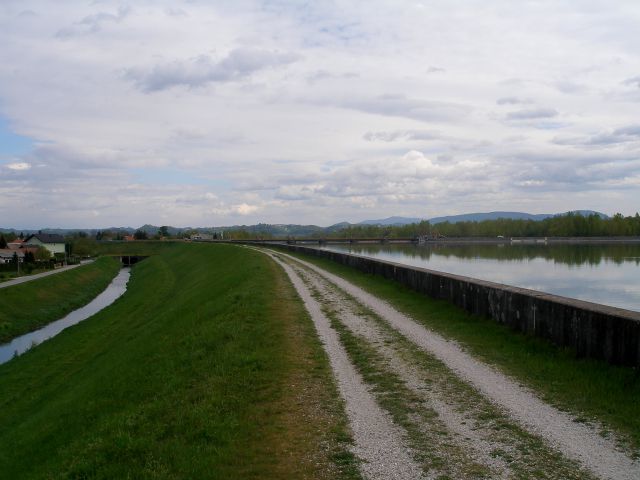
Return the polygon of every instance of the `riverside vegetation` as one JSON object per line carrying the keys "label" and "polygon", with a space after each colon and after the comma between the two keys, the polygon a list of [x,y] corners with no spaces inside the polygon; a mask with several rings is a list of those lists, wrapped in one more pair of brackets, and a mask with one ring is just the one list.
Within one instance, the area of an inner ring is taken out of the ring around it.
{"label": "riverside vegetation", "polygon": [[[350,437],[326,359],[309,318],[282,271],[265,256],[236,246],[169,244],[158,248],[161,252],[134,266],[126,294],[94,316],[0,367],[0,472],[8,478],[359,478],[354,460],[347,448]],[[123,247],[131,254],[149,254],[142,244]]]}

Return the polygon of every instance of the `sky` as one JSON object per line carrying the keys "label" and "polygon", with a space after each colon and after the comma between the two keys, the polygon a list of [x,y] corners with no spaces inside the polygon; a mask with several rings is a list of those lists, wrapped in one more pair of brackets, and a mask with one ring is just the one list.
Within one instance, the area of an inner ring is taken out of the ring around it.
{"label": "sky", "polygon": [[0,5],[0,226],[18,228],[97,228],[140,225],[207,226],[266,223],[328,224],[398,216],[425,217],[500,210],[551,213],[580,209],[631,215],[640,209],[640,3],[636,0],[368,1],[219,1],[1,0]]}

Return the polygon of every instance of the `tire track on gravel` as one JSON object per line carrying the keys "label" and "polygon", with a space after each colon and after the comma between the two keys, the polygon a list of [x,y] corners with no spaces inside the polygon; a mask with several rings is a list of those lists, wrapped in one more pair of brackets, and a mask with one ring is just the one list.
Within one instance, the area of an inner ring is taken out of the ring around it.
{"label": "tire track on gravel", "polygon": [[540,436],[567,457],[577,461],[585,468],[600,478],[622,480],[638,480],[640,476],[640,463],[629,458],[625,453],[618,449],[612,440],[601,437],[594,428],[573,421],[570,415],[564,413],[540,400],[533,392],[519,385],[495,369],[478,361],[463,350],[457,343],[448,341],[439,335],[418,324],[386,303],[347,281],[310,263],[277,251],[278,255],[298,263],[315,272],[364,305],[386,321],[409,340],[436,357],[466,382],[471,385],[494,403],[504,409],[508,415],[532,433]]}
{"label": "tire track on gravel", "polygon": [[310,270],[291,262],[294,269],[321,300],[326,314],[333,319],[342,341],[367,381],[371,384],[380,403],[408,433],[411,445],[423,460],[425,470],[430,474],[459,479],[492,478],[532,478],[564,480],[585,480],[593,477],[577,465],[546,445],[539,437],[531,435],[508,418],[484,397],[460,379],[439,361],[416,347],[381,319],[329,282]]}
{"label": "tire track on gravel", "polygon": [[329,321],[303,281],[291,267],[272,254],[268,253],[286,272],[310,314],[328,357],[340,392],[344,400],[347,414],[353,434],[355,445],[352,452],[363,461],[361,469],[364,476],[371,480],[386,479],[409,480],[425,478],[421,469],[410,455],[403,439],[404,432],[398,426],[394,425],[389,415],[379,407],[362,378],[351,362],[335,331],[331,327]]}

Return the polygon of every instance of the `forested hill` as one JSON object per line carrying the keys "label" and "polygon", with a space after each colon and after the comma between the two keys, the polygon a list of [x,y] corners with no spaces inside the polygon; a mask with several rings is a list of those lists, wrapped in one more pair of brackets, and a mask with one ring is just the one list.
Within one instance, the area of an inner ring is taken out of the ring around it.
{"label": "forested hill", "polygon": [[425,220],[419,223],[397,226],[363,225],[353,225],[327,236],[344,238],[373,237],[410,237],[418,235],[428,235],[452,237],[548,237],[552,236],[563,237],[618,236],[640,236],[640,216],[637,212],[634,216],[625,217],[619,213],[612,217],[604,218],[597,214],[593,214],[586,216],[574,213],[559,216],[549,217],[542,220],[501,218],[493,220],[475,221],[442,222],[434,225]]}
{"label": "forested hill", "polygon": [[[352,224],[345,222],[322,228],[314,225],[270,224],[245,225],[229,227],[189,228],[161,227],[146,225],[135,231],[136,235],[141,232],[148,238],[187,238],[195,232],[214,233],[225,239],[240,239],[304,237],[321,238],[403,238],[424,235],[455,237],[553,237],[640,236],[640,215],[628,216],[617,214],[612,217],[607,217],[597,212],[585,215],[581,212],[572,212],[567,214],[551,216],[543,219],[525,218],[504,218],[462,221],[458,218],[454,218],[450,221],[431,222],[425,220],[414,223],[402,224]],[[42,230],[48,233],[60,233],[68,237],[85,237],[101,239],[121,239],[124,234],[134,233],[133,229],[118,228],[101,230]],[[14,230],[4,230],[0,228],[6,240],[10,241],[19,234]],[[161,229],[166,229],[165,233],[159,234]]]}

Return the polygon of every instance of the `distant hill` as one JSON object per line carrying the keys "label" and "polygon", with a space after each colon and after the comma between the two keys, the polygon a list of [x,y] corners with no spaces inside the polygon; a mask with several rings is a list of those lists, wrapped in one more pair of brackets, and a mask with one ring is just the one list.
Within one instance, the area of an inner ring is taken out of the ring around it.
{"label": "distant hill", "polygon": [[[169,235],[175,236],[186,230],[207,233],[234,230],[244,230],[255,235],[272,235],[277,237],[294,236],[310,236],[316,234],[330,234],[357,225],[398,226],[421,222],[425,219],[414,217],[392,216],[387,218],[375,220],[366,220],[356,224],[344,222],[337,223],[328,227],[322,227],[315,225],[281,224],[268,224],[223,226],[217,227],[187,227],[183,228],[168,226]],[[553,214],[532,214],[521,212],[509,212],[501,211],[482,213],[473,213],[458,215],[435,217],[428,220],[433,225],[445,222],[454,223],[468,221],[477,222],[502,218],[507,219],[519,219],[539,221],[548,218],[572,213],[587,216],[595,213],[604,219],[610,218],[606,214],[590,210],[577,210],[577,211]],[[42,233],[51,233],[67,235],[82,231],[93,237],[99,231],[110,231],[125,234],[133,234],[137,229],[129,227],[111,227],[99,229],[75,229],[45,228],[41,229]],[[146,224],[137,228],[144,231],[150,236],[157,235],[160,226]],[[38,230],[5,228],[0,228],[0,232],[13,232],[17,234],[22,232],[26,235],[39,232]]]}
{"label": "distant hill", "polygon": [[474,213],[431,218],[429,221],[432,225],[445,222],[453,223],[470,221],[477,222],[488,220],[506,219],[519,220],[527,220],[540,221],[552,217],[564,215],[571,213],[587,216],[594,214],[598,215],[602,218],[610,218],[604,213],[588,210],[576,210],[578,211],[552,214],[532,214],[521,212],[511,212],[501,211],[482,213]]}
{"label": "distant hill", "polygon": [[254,234],[268,234],[276,236],[305,236],[324,231],[324,228],[314,225],[281,224],[261,224],[263,223],[255,225],[240,225],[217,227],[214,229],[217,231],[242,230]]}
{"label": "distant hill", "polygon": [[384,219],[372,220],[367,220],[357,223],[360,225],[375,225],[392,226],[403,225],[422,222],[423,218],[409,217],[393,216]]}

